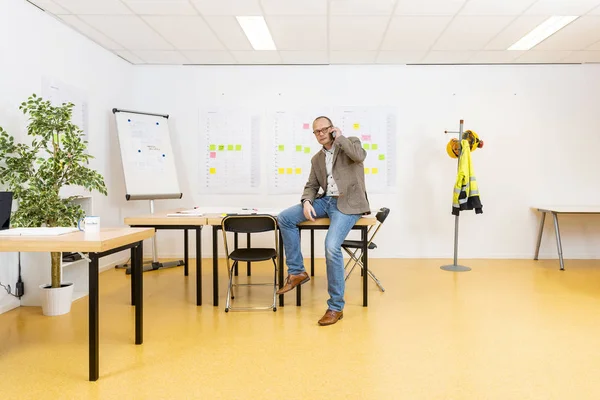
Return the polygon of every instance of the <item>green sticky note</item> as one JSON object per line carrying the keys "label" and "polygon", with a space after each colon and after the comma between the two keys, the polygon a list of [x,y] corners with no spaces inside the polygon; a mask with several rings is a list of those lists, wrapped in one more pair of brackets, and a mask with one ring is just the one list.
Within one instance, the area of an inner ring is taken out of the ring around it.
{"label": "green sticky note", "polygon": [[234,146],[233,144],[229,144],[227,147],[228,152],[229,151],[233,151],[234,150]]}
{"label": "green sticky note", "polygon": [[215,151],[217,147],[216,145],[212,144],[209,146],[210,151]]}
{"label": "green sticky note", "polygon": [[225,149],[225,145],[220,144],[219,146],[218,144],[218,151],[224,151]]}
{"label": "green sticky note", "polygon": [[309,154],[310,152],[310,147],[305,147],[304,149],[304,153]]}
{"label": "green sticky note", "polygon": [[301,145],[296,145],[296,151],[298,152],[302,152],[303,150],[303,146]]}
{"label": "green sticky note", "polygon": [[370,144],[363,144],[363,148],[366,150],[370,150]]}
{"label": "green sticky note", "polygon": [[379,154],[379,160],[385,160],[385,155],[383,154]]}
{"label": "green sticky note", "polygon": [[372,144],[371,146],[371,150],[378,150],[378,145],[376,144]]}
{"label": "green sticky note", "polygon": [[280,151],[284,151],[285,146],[281,144],[281,145],[278,146],[278,150]]}
{"label": "green sticky note", "polygon": [[235,149],[236,151],[240,151],[242,150],[242,146],[241,144],[237,144],[236,146],[235,144]]}

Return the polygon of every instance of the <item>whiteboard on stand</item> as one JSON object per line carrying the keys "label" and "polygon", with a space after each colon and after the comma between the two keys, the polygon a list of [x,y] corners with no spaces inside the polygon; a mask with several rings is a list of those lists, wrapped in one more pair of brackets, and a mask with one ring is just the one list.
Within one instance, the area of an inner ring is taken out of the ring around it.
{"label": "whiteboard on stand", "polygon": [[182,195],[179,184],[175,164],[175,160],[171,145],[168,119],[168,115],[154,114],[132,111],[113,109],[116,120],[121,157],[125,180],[127,200],[180,199]]}

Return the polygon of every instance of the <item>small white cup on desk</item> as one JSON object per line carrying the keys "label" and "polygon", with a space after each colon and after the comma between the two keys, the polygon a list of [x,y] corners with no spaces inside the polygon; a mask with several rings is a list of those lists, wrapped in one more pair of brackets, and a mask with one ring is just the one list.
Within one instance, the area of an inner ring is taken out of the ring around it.
{"label": "small white cup on desk", "polygon": [[78,229],[86,233],[100,233],[100,217],[96,216],[86,216],[78,221]]}

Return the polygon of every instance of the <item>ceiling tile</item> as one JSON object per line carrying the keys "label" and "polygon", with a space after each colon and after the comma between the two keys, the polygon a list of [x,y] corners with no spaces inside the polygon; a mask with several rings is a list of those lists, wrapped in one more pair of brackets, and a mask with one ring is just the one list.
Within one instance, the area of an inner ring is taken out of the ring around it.
{"label": "ceiling tile", "polygon": [[382,42],[383,36],[388,23],[389,18],[376,16],[354,17],[330,16],[329,30],[330,50],[354,51],[377,50]]}
{"label": "ceiling tile", "polygon": [[393,12],[396,0],[330,0],[330,15],[389,15]]}
{"label": "ceiling tile", "polygon": [[238,63],[243,64],[281,64],[282,60],[278,52],[276,51],[232,51],[231,53]]}
{"label": "ceiling tile", "polygon": [[382,44],[381,50],[422,50],[425,52],[432,46],[451,20],[451,16],[424,16],[420,17],[414,16],[397,16],[393,17]]}
{"label": "ceiling tile", "polygon": [[328,55],[326,51],[279,51],[284,64],[328,64],[329,62]]}
{"label": "ceiling tile", "polygon": [[504,29],[513,19],[513,17],[505,16],[491,17],[493,16],[483,16],[479,17],[471,16],[458,16],[453,20],[434,46],[435,50],[451,51],[458,50],[481,50],[487,43]]}
{"label": "ceiling tile", "polygon": [[430,51],[420,63],[435,64],[462,64],[467,63],[470,58],[476,53],[472,51]]}
{"label": "ceiling tile", "polygon": [[69,14],[70,12],[64,8],[55,3],[54,1],[50,0],[28,0],[32,3],[38,6],[44,10],[50,13],[55,14]]}
{"label": "ceiling tile", "polygon": [[200,16],[146,16],[142,18],[164,38],[178,49],[183,50],[224,50],[223,46],[209,27]]}
{"label": "ceiling tile", "polygon": [[327,15],[327,6],[328,0],[261,0],[262,8],[264,11],[265,15],[308,15],[323,16]]}
{"label": "ceiling tile", "polygon": [[582,15],[593,9],[600,4],[597,0],[538,0],[532,7],[525,12],[526,14],[550,16],[553,15]]}
{"label": "ceiling tile", "polygon": [[231,50],[242,51],[246,50],[249,51],[253,49],[249,41],[243,31],[236,18],[232,16],[206,16],[204,19],[227,49]]}
{"label": "ceiling tile", "polygon": [[262,15],[262,11],[258,0],[191,0],[194,5],[202,15],[215,15],[238,16],[253,16]]}
{"label": "ceiling tile", "polygon": [[141,59],[129,51],[125,50],[116,50],[115,53],[133,64],[143,64],[146,62]]}
{"label": "ceiling tile", "polygon": [[483,64],[490,63],[512,63],[518,57],[524,53],[524,51],[482,51],[473,55],[468,61],[470,63],[479,63]]}
{"label": "ceiling tile", "polygon": [[176,51],[164,51],[142,50],[137,50],[132,53],[145,62],[151,64],[177,64],[179,65],[189,63],[189,62],[180,52]]}
{"label": "ceiling tile", "polygon": [[190,64],[235,64],[236,62],[232,55],[227,51],[202,51],[190,50],[180,52],[188,59]]}
{"label": "ceiling tile", "polygon": [[110,50],[123,49],[123,46],[122,46],[109,38],[102,33],[93,28],[87,24],[75,15],[60,15],[57,17],[85,36],[97,43],[101,46],[105,48]]}
{"label": "ceiling tile", "polygon": [[521,63],[559,63],[563,59],[570,55],[572,53],[569,51],[549,51],[529,50],[516,59],[516,62]]}
{"label": "ceiling tile", "polygon": [[120,0],[53,0],[59,5],[74,14],[83,15],[123,15],[132,14],[131,10],[124,5]]}
{"label": "ceiling tile", "polygon": [[485,50],[505,50],[507,49],[547,19],[547,17],[541,16],[521,16],[516,19],[489,42],[485,46]]}
{"label": "ceiling tile", "polygon": [[460,15],[520,15],[537,0],[471,0],[466,3],[464,8],[461,10]]}
{"label": "ceiling tile", "polygon": [[377,57],[376,63],[381,64],[410,64],[419,63],[423,59],[427,52],[425,51],[380,51]]}
{"label": "ceiling tile", "polygon": [[271,16],[266,18],[267,23],[272,36],[278,50],[327,50],[327,17],[323,16]]}
{"label": "ceiling tile", "polygon": [[396,15],[455,15],[465,3],[466,0],[398,0],[396,11]]}
{"label": "ceiling tile", "polygon": [[377,51],[331,51],[329,59],[331,64],[370,64],[375,62],[377,55]]}
{"label": "ceiling tile", "polygon": [[173,46],[166,41],[140,18],[136,16],[81,16],[80,18],[115,41],[123,45],[126,49],[133,50],[172,50]]}
{"label": "ceiling tile", "polygon": [[136,13],[142,15],[197,15],[197,11],[188,0],[122,0]]}
{"label": "ceiling tile", "polygon": [[600,51],[574,51],[568,56],[562,60],[562,62],[585,63],[600,63]]}
{"label": "ceiling tile", "polygon": [[536,50],[584,50],[600,40],[600,16],[590,16],[588,17],[581,17],[565,27],[535,47]]}

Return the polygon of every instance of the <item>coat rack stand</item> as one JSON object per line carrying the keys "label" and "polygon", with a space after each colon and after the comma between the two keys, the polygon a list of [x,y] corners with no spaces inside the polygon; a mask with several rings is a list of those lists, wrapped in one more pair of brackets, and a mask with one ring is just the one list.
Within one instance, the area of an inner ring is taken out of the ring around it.
{"label": "coat rack stand", "polygon": [[[459,215],[455,215],[454,245],[454,256],[452,265],[444,265],[439,268],[446,271],[461,272],[469,271],[472,269],[470,267],[459,265],[457,260],[458,252],[458,244],[459,222]],[[461,142],[463,138],[463,132],[464,120],[460,120],[460,126],[458,132],[449,131],[445,131],[445,133],[450,133],[459,134],[458,138],[459,142],[460,150],[458,158],[458,165],[460,165],[460,158],[462,155],[462,147]]]}

